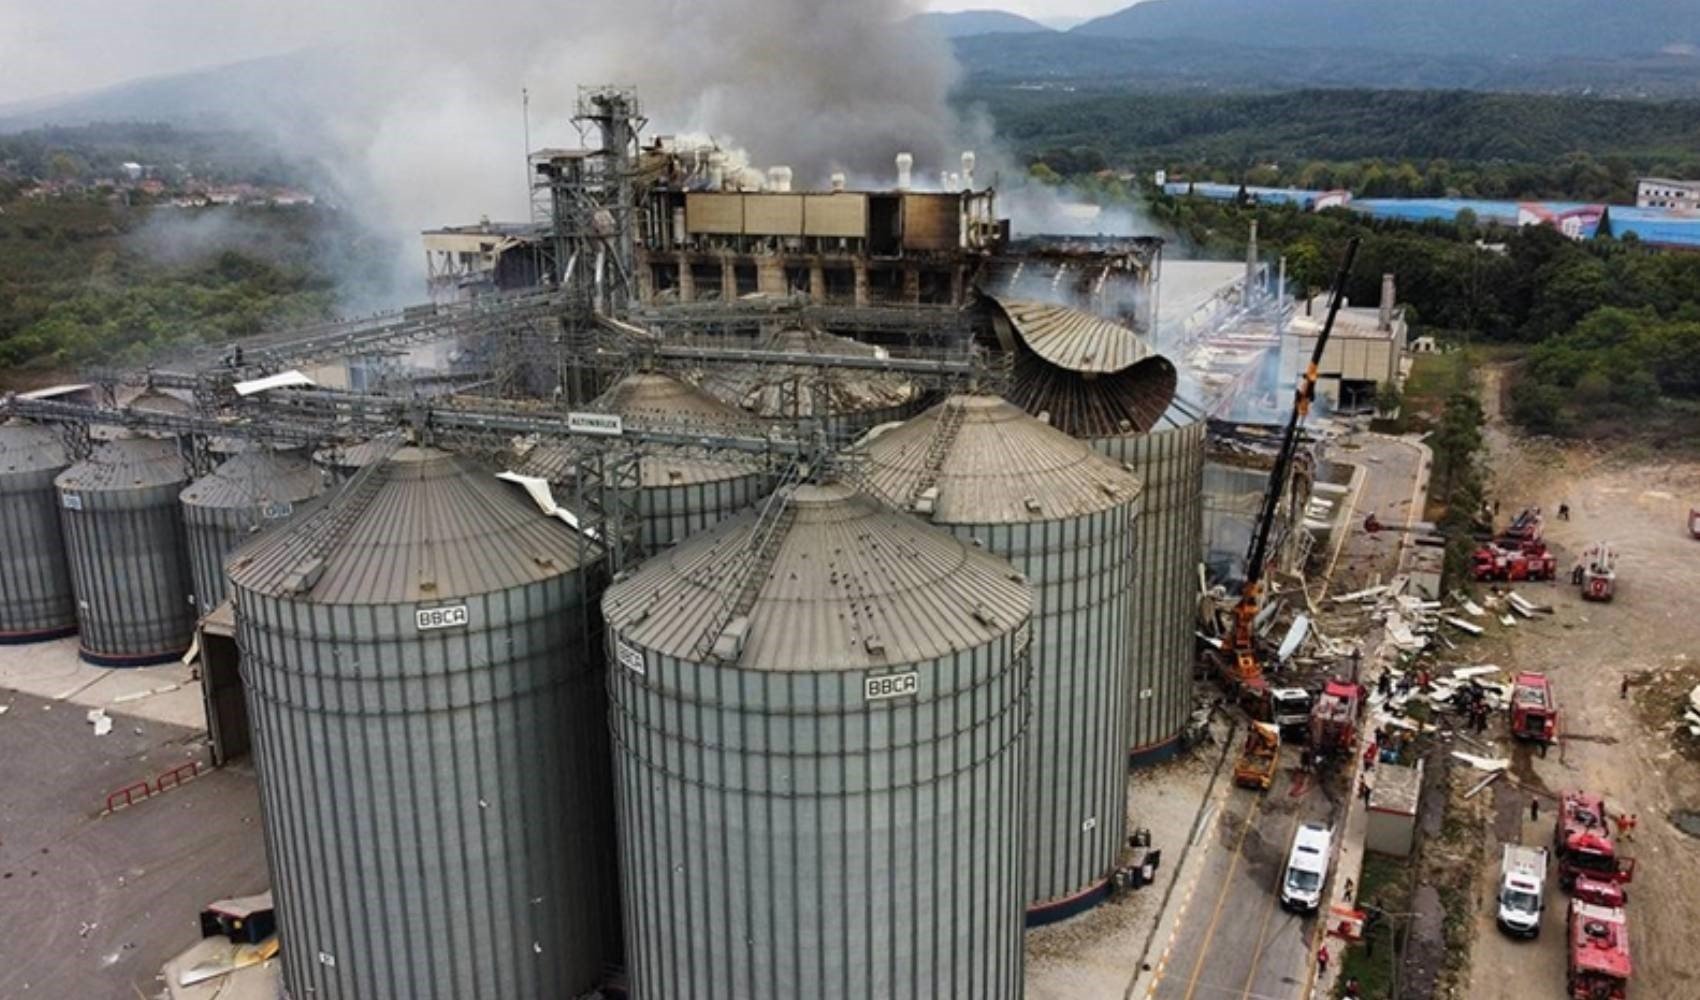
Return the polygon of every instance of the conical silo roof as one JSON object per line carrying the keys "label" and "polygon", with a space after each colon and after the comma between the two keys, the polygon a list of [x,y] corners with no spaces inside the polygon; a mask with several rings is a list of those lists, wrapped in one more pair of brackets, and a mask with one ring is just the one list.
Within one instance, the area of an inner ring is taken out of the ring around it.
{"label": "conical silo roof", "polygon": [[728,425],[747,421],[747,417],[735,408],[699,388],[667,375],[641,371],[621,379],[598,398],[596,408],[631,419],[644,419],[672,423],[708,423],[718,425]]}
{"label": "conical silo roof", "polygon": [[150,388],[132,399],[128,404],[128,408],[132,410],[173,415],[187,415],[194,412],[194,407],[189,403],[177,397],[161,391]]}
{"label": "conical silo roof", "polygon": [[1135,500],[1143,487],[1135,475],[1080,441],[1028,415],[1004,399],[985,395],[957,395],[879,436],[862,449],[867,479],[884,495],[939,524],[1021,523],[1079,517]]}
{"label": "conical silo roof", "polygon": [[228,570],[234,586],[267,595],[327,604],[379,604],[430,601],[493,592],[544,580],[578,568],[585,550],[578,535],[563,522],[543,514],[526,495],[471,459],[430,448],[402,447],[364,482],[357,481],[284,529],[263,537],[233,556]]}
{"label": "conical silo roof", "polygon": [[[925,661],[990,642],[1029,617],[1033,603],[1025,580],[1006,562],[908,516],[889,510],[847,485],[832,483],[789,487],[784,509],[763,519],[761,508],[742,513],[646,562],[632,577],[611,587],[603,607],[608,622],[625,640],[683,660],[701,659],[704,633],[727,626],[726,611],[747,611],[739,668],[776,671],[846,671]],[[753,597],[745,591],[747,558],[760,558]]]}
{"label": "conical silo roof", "polygon": [[55,485],[61,489],[84,492],[129,490],[180,483],[188,478],[188,468],[174,439],[125,438],[98,445],[87,459],[72,466],[58,477]]}
{"label": "conical silo roof", "polygon": [[0,423],[0,474],[17,474],[64,468],[70,464],[69,455],[59,434],[50,428],[24,423]]}
{"label": "conical silo roof", "polygon": [[345,472],[350,472],[364,468],[380,458],[392,448],[392,442],[386,439],[379,438],[348,444],[339,444],[326,447],[314,452],[313,460],[322,465]]}
{"label": "conical silo roof", "polygon": [[[750,417],[704,390],[664,374],[638,373],[623,378],[595,401],[594,408],[631,420],[707,430],[727,431],[749,423]],[[640,486],[647,489],[712,482],[751,475],[753,463],[735,458],[712,457],[693,449],[658,447],[645,449],[639,458]],[[544,440],[530,450],[516,472],[557,482],[569,479],[581,446],[570,440]]]}
{"label": "conical silo roof", "polygon": [[182,502],[190,506],[226,509],[240,509],[273,502],[297,503],[318,496],[324,489],[323,473],[302,454],[256,448],[238,453],[220,465],[211,474],[192,483],[181,495]]}

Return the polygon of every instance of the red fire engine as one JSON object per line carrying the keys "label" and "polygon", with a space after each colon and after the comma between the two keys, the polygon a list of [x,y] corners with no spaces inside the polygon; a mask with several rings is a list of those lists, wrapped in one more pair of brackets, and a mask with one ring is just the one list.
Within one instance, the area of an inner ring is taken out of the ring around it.
{"label": "red fire engine", "polygon": [[1557,738],[1558,709],[1547,676],[1537,672],[1519,672],[1514,679],[1511,701],[1511,732],[1514,738],[1550,744]]}
{"label": "red fire engine", "polygon": [[1349,753],[1354,748],[1361,693],[1359,685],[1347,681],[1329,680],[1312,709],[1310,719],[1310,746],[1312,750],[1326,754]]}
{"label": "red fire engine", "polygon": [[1562,794],[1555,825],[1554,853],[1559,863],[1560,884],[1567,889],[1575,889],[1580,880],[1620,885],[1632,881],[1635,864],[1633,858],[1620,857],[1608,825],[1608,815],[1602,797],[1584,792],[1574,791]]}
{"label": "red fire engine", "polygon": [[1497,542],[1484,544],[1472,554],[1472,576],[1479,581],[1500,581],[1513,582],[1526,580],[1543,581],[1555,579],[1557,570],[1557,560],[1541,541],[1531,541],[1508,547]]}
{"label": "red fire engine", "polygon": [[1625,910],[1573,900],[1568,915],[1568,967],[1567,996],[1575,1000],[1626,1000],[1628,983],[1632,974]]}

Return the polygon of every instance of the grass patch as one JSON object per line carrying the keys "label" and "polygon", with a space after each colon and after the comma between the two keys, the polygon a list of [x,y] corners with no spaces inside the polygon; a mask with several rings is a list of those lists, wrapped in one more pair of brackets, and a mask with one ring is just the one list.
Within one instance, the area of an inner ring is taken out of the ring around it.
{"label": "grass patch", "polygon": [[[1394,978],[1393,964],[1397,951],[1394,931],[1397,920],[1382,919],[1376,922],[1361,941],[1347,948],[1341,958],[1341,973],[1336,981],[1334,997],[1344,997],[1344,983],[1352,978],[1358,981],[1362,998],[1391,997]],[[1371,905],[1392,913],[1404,912],[1414,887],[1415,868],[1405,860],[1366,852],[1358,887],[1357,901],[1361,909]]]}
{"label": "grass patch", "polygon": [[1471,351],[1454,350],[1449,352],[1421,354],[1415,356],[1410,374],[1404,387],[1404,406],[1408,417],[1420,413],[1438,415],[1449,393],[1469,377]]}

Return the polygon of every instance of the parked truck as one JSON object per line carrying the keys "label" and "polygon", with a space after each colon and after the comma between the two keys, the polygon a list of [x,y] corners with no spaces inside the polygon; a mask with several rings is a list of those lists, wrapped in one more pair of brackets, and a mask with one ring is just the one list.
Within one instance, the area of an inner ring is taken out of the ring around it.
{"label": "parked truck", "polygon": [[1310,714],[1314,701],[1312,694],[1306,688],[1270,688],[1271,721],[1280,731],[1282,738],[1302,741],[1308,737]]}
{"label": "parked truck", "polygon": [[1544,904],[1544,884],[1547,868],[1547,852],[1540,848],[1508,844],[1502,850],[1501,878],[1498,894],[1497,924],[1501,929],[1511,935],[1532,938],[1538,936]]}
{"label": "parked truck", "polygon": [[1557,739],[1558,710],[1549,679],[1541,672],[1520,672],[1514,678],[1510,708],[1510,727],[1513,738],[1549,744]]}
{"label": "parked truck", "polygon": [[1237,785],[1265,790],[1271,786],[1278,767],[1281,738],[1279,728],[1272,723],[1254,721],[1250,724],[1242,751],[1235,765],[1234,778]]}
{"label": "parked truck", "polygon": [[1633,880],[1634,859],[1621,856],[1609,826],[1606,805],[1600,796],[1580,791],[1570,791],[1561,795],[1555,823],[1554,854],[1559,866],[1560,885],[1584,898],[1621,901],[1621,886]]}
{"label": "parked truck", "polygon": [[1311,751],[1325,755],[1350,754],[1355,746],[1356,730],[1362,693],[1358,684],[1349,681],[1329,680],[1311,710],[1309,739]]}
{"label": "parked truck", "polygon": [[1626,917],[1624,909],[1605,907],[1579,900],[1572,900],[1568,915],[1568,957],[1567,996],[1573,1000],[1627,1000],[1627,989],[1632,973]]}
{"label": "parked truck", "polygon": [[1581,588],[1581,596],[1587,600],[1609,602],[1615,594],[1617,552],[1612,546],[1603,542],[1597,542],[1584,549],[1573,572],[1573,579]]}

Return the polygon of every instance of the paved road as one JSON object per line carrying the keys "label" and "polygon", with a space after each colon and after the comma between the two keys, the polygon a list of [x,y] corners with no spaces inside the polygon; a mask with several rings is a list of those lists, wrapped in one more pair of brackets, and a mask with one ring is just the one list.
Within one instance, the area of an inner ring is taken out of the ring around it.
{"label": "paved road", "polygon": [[1366,470],[1350,519],[1351,531],[1344,539],[1333,572],[1330,590],[1339,594],[1367,586],[1377,575],[1384,582],[1397,573],[1399,548],[1408,536],[1403,532],[1387,531],[1371,534],[1362,530],[1366,517],[1372,513],[1384,525],[1405,527],[1422,518],[1422,497],[1426,495],[1428,472],[1424,449],[1410,442],[1380,435],[1358,435],[1336,448],[1334,460],[1359,465]]}
{"label": "paved road", "polygon": [[1278,884],[1293,833],[1301,822],[1315,820],[1333,824],[1337,808],[1322,788],[1307,780],[1296,781],[1291,758],[1268,793],[1233,790],[1213,831],[1211,851],[1171,932],[1161,973],[1149,995],[1164,1000],[1212,1000],[1223,997],[1295,1000],[1307,994],[1312,970],[1311,941],[1316,919],[1292,914],[1279,906]]}
{"label": "paved road", "polygon": [[[1273,788],[1262,794],[1236,789],[1229,792],[1213,825],[1195,881],[1181,893],[1182,904],[1159,934],[1160,951],[1147,996],[1161,1000],[1300,1000],[1309,996],[1315,975],[1315,918],[1291,914],[1279,906],[1278,883],[1294,830],[1301,822],[1315,820],[1337,825],[1345,810],[1330,796],[1341,794],[1307,779],[1295,784],[1296,750],[1284,750],[1284,767]],[[1350,532],[1342,539],[1330,591],[1356,590],[1374,575],[1386,580],[1396,572],[1403,533],[1368,534],[1361,529],[1365,515],[1373,512],[1384,524],[1406,526],[1418,519],[1427,479],[1426,450],[1407,442],[1376,435],[1361,435],[1335,455],[1337,460],[1363,465],[1365,472],[1357,489],[1348,497]]]}

